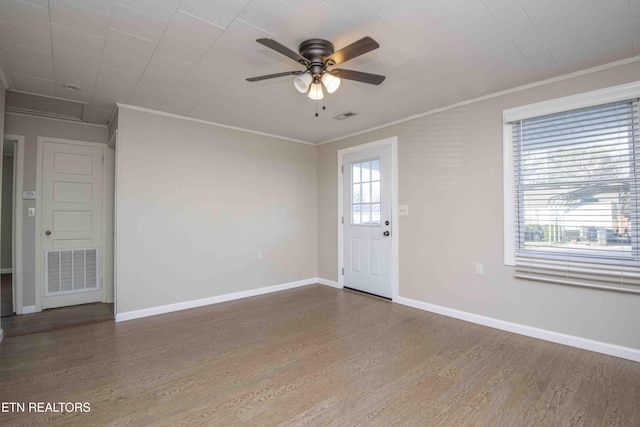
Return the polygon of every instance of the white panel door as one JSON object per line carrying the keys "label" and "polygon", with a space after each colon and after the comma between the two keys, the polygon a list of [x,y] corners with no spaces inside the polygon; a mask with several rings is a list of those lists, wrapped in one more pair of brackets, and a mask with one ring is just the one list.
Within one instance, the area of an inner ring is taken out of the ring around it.
{"label": "white panel door", "polygon": [[50,308],[102,301],[103,296],[100,284],[100,274],[99,263],[102,244],[103,151],[101,147],[44,141],[43,145],[42,184],[42,225],[41,234],[43,254],[43,308]]}
{"label": "white panel door", "polygon": [[343,199],[344,286],[388,298],[392,298],[392,225],[391,144],[373,148],[348,154],[343,157]]}

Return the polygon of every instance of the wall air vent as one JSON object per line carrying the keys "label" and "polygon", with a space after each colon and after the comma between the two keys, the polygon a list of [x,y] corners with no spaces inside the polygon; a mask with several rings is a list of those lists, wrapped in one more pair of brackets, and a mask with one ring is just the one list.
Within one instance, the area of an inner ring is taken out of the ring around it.
{"label": "wall air vent", "polygon": [[45,250],[45,287],[47,296],[96,290],[99,288],[98,248],[84,248],[82,249],[54,250]]}
{"label": "wall air vent", "polygon": [[54,118],[78,121],[82,121],[85,105],[83,102],[69,100],[39,95],[23,92],[6,90],[5,111],[10,112]]}
{"label": "wall air vent", "polygon": [[352,112],[349,112],[345,113],[334,116],[334,119],[339,120],[344,120],[350,117],[357,115],[357,113]]}

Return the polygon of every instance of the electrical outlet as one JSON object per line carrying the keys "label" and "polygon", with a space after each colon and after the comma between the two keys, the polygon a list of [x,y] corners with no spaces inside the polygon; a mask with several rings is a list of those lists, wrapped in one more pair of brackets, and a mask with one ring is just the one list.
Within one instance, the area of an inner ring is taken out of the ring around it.
{"label": "electrical outlet", "polygon": [[479,275],[483,275],[484,273],[484,268],[482,263],[476,263],[475,266],[475,273]]}
{"label": "electrical outlet", "polygon": [[260,259],[262,259],[262,251],[260,250],[258,250],[256,254],[256,258],[259,260]]}
{"label": "electrical outlet", "polygon": [[400,205],[398,206],[399,210],[399,216],[408,216],[408,205]]}

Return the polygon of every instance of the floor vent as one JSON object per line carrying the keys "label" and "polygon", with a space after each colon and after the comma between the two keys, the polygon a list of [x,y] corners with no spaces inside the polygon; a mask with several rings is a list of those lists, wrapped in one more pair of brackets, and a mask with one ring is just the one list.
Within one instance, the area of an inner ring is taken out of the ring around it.
{"label": "floor vent", "polygon": [[98,248],[86,248],[82,249],[45,250],[45,268],[46,274],[45,283],[46,295],[49,296],[95,290],[98,289]]}

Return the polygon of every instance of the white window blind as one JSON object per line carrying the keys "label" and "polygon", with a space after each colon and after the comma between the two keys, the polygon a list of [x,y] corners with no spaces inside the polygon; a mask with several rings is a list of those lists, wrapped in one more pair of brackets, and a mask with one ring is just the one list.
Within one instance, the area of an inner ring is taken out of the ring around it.
{"label": "white window blind", "polygon": [[640,192],[638,179],[640,172],[640,131],[638,98],[514,121],[510,123],[512,131],[513,173],[516,277],[558,283],[640,293],[640,249],[638,231]]}

